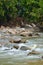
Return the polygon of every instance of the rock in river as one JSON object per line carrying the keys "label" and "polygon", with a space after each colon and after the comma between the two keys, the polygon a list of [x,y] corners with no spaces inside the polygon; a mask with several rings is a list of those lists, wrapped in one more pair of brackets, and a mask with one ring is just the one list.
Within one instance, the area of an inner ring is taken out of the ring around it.
{"label": "rock in river", "polygon": [[12,47],[18,49],[20,47],[17,45],[15,45]]}
{"label": "rock in river", "polygon": [[33,51],[27,54],[28,55],[36,55],[40,54],[40,53],[36,51]]}
{"label": "rock in river", "polygon": [[32,33],[31,33],[29,34],[28,35],[28,36],[32,36]]}
{"label": "rock in river", "polygon": [[25,46],[23,46],[19,49],[25,51],[27,50],[30,50],[30,48]]}
{"label": "rock in river", "polygon": [[23,32],[19,35],[24,36],[32,36],[32,32],[28,31],[24,32]]}
{"label": "rock in river", "polygon": [[20,43],[21,42],[21,38],[13,38],[15,39],[11,39],[10,42],[13,43]]}
{"label": "rock in river", "polygon": [[43,60],[43,55],[42,58]]}

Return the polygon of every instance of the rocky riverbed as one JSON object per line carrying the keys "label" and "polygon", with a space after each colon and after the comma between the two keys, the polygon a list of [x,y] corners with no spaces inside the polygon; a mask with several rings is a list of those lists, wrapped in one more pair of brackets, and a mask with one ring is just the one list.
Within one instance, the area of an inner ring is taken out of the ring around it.
{"label": "rocky riverbed", "polygon": [[19,64],[24,65],[28,64],[29,61],[34,61],[32,62],[40,61],[41,60],[42,62],[43,58],[43,33],[39,33],[37,30],[36,33],[34,28],[27,28],[29,29],[25,28],[15,27],[16,28],[4,27],[2,26],[0,29],[0,65],[19,65],[17,64],[21,65]]}

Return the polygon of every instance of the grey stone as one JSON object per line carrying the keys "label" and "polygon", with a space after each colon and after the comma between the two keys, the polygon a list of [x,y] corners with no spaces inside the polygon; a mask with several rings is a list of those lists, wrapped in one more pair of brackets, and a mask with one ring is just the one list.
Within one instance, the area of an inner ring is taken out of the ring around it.
{"label": "grey stone", "polygon": [[25,51],[27,50],[29,50],[31,49],[25,46],[23,46],[19,49]]}

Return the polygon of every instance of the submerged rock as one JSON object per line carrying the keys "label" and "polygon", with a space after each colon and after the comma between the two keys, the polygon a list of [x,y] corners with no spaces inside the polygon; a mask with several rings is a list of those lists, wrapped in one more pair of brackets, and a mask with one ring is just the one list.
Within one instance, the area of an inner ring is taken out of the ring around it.
{"label": "submerged rock", "polygon": [[21,42],[22,43],[26,43],[26,39],[22,39]]}
{"label": "submerged rock", "polygon": [[27,36],[32,36],[32,33],[31,33]]}

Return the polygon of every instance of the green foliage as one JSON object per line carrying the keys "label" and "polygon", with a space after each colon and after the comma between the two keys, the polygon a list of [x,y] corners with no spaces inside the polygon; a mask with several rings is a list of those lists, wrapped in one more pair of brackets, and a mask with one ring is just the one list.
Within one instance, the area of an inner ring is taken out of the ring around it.
{"label": "green foliage", "polygon": [[43,21],[43,0],[0,0],[0,20],[2,20],[6,21],[4,20],[9,21],[11,18],[22,17],[30,22],[32,22]]}
{"label": "green foliage", "polygon": [[7,21],[10,20],[13,16],[14,18],[14,14],[15,14],[17,9],[16,9],[15,5],[17,2],[17,0],[0,0],[0,19],[2,19],[3,21],[4,17]]}

